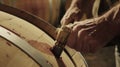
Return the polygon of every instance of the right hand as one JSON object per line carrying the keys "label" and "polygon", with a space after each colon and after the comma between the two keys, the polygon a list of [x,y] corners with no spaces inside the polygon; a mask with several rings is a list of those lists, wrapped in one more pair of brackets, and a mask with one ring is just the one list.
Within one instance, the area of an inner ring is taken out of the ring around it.
{"label": "right hand", "polygon": [[72,22],[81,20],[81,18],[82,18],[84,13],[88,15],[93,13],[91,12],[92,10],[93,4],[95,0],[72,0],[70,7],[68,9],[63,17],[61,21],[61,25],[66,25],[70,23],[74,23]]}
{"label": "right hand", "polygon": [[[61,25],[66,25],[75,21],[75,20],[79,20],[82,17],[83,13],[81,12],[80,8],[77,6],[78,4],[77,4],[79,2],[79,0],[72,0],[72,2],[69,8],[68,9],[63,17],[61,21]],[[80,1],[81,1],[81,0]]]}

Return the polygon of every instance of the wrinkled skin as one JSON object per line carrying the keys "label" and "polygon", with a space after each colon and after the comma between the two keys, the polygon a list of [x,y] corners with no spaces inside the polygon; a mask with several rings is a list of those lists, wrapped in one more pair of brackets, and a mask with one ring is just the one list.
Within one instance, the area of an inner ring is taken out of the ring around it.
{"label": "wrinkled skin", "polygon": [[92,10],[93,4],[95,0],[72,0],[72,2],[70,6],[66,12],[64,16],[61,21],[62,26],[63,25],[74,22],[75,21],[79,21],[82,17],[85,12],[87,14],[87,18],[91,18],[92,16]]}
{"label": "wrinkled skin", "polygon": [[69,46],[72,48],[73,48],[78,51],[85,53],[90,52],[94,52],[99,49],[106,45],[106,44],[116,36],[119,36],[120,34],[120,4],[116,6],[109,11],[107,13],[100,17],[92,19],[88,19],[84,21],[77,21],[73,23],[73,28],[71,33],[68,39],[67,44]]}

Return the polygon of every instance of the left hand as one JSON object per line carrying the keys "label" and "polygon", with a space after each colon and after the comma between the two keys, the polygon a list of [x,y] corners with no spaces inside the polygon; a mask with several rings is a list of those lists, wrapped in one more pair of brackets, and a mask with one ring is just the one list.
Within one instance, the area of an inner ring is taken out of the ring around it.
{"label": "left hand", "polygon": [[71,33],[68,39],[67,44],[68,46],[74,49],[83,53],[93,52],[97,52],[95,51],[98,50],[107,44],[115,35],[114,31],[110,30],[114,28],[112,27],[110,27],[108,23],[109,22],[107,22],[103,19],[89,19],[84,21],[75,22]]}

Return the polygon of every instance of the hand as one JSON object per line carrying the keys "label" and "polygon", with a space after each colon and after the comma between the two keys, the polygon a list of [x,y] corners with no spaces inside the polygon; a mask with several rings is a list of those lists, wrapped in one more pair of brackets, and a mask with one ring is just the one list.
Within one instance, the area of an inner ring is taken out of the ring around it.
{"label": "hand", "polygon": [[[82,0],[72,0],[72,2],[69,8],[68,9],[63,17],[61,21],[61,23],[62,25],[66,25],[66,24],[72,23],[73,21],[75,21],[75,20],[79,20],[83,13],[82,14],[80,8],[78,7],[78,3],[80,3]],[[81,5],[79,4],[79,5]],[[79,18],[79,19],[78,18]]]}
{"label": "hand", "polygon": [[74,49],[83,53],[93,52],[97,52],[95,51],[98,50],[107,44],[116,34],[115,27],[111,26],[110,25],[107,21],[104,20],[106,19],[101,19],[95,18],[97,19],[87,19],[89,20],[75,22],[71,33],[68,39],[67,44],[68,46]]}
{"label": "hand", "polygon": [[74,26],[70,35],[68,39],[67,45],[74,49],[79,51],[82,52],[93,52],[95,50],[96,46],[94,45],[99,44],[97,40],[93,39],[95,38],[91,36],[93,31],[94,34],[95,30],[96,24],[91,22],[94,20],[84,20],[86,21],[75,22],[73,26]]}
{"label": "hand", "polygon": [[90,17],[87,18],[93,17],[90,15],[92,14],[92,10],[93,4],[95,0],[72,0],[72,2],[70,6],[63,17],[61,21],[61,24],[64,25],[71,23],[75,21],[77,21],[81,20],[81,19],[83,16],[83,14],[88,14],[86,15]]}
{"label": "hand", "polygon": [[86,21],[78,21],[74,22],[72,31],[68,39],[67,44],[69,46],[72,48],[73,48],[81,52],[94,52],[100,48],[104,46],[114,38],[114,37],[119,36],[120,36],[120,25],[119,21],[120,17],[120,4],[118,4],[106,13],[103,15],[97,18],[85,20]]}

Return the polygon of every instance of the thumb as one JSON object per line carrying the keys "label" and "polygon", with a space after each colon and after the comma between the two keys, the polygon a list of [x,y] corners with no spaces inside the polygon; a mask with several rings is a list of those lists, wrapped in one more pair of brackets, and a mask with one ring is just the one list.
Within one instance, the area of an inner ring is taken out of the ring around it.
{"label": "thumb", "polygon": [[68,24],[74,22],[74,19],[73,18],[64,16],[61,21],[61,25],[63,25],[63,26]]}

